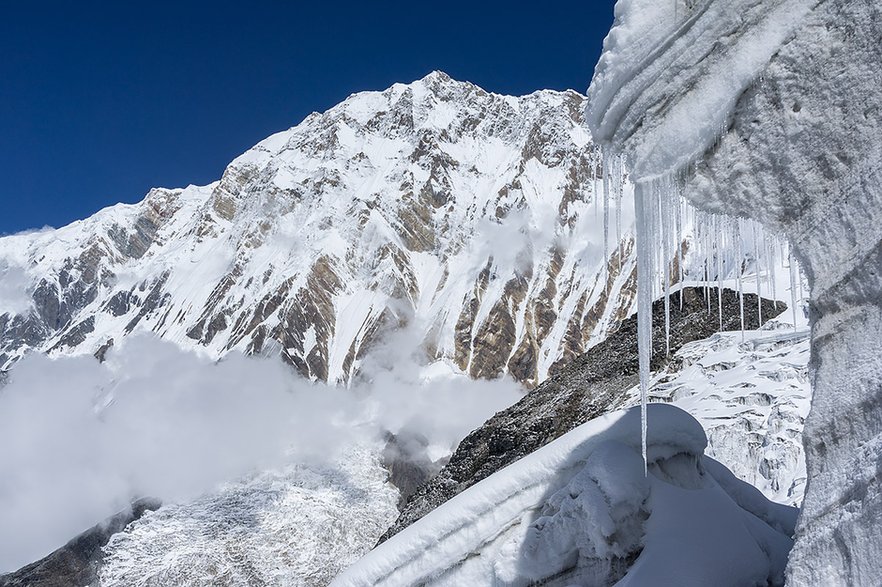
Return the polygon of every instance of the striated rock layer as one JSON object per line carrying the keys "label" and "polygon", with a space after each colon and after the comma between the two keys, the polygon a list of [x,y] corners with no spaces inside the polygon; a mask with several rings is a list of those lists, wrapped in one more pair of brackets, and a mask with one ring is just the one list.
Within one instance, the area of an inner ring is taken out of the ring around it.
{"label": "striated rock layer", "polygon": [[[617,20],[593,82],[591,122],[595,137],[624,151],[640,181],[680,170],[685,184],[685,195],[700,207],[717,212],[749,216],[787,235],[811,285],[813,400],[804,435],[807,463],[807,489],[787,572],[791,585],[877,585],[882,583],[882,490],[882,245],[882,42],[882,6],[870,0],[716,1],[653,3],[642,0],[621,0],[617,9]],[[700,122],[681,115],[685,112],[714,114]],[[672,130],[677,125],[686,130],[678,135]]]}

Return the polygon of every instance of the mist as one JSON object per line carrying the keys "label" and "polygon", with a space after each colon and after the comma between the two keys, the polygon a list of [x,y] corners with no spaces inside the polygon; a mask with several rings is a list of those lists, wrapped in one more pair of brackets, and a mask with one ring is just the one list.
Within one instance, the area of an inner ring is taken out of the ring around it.
{"label": "mist", "polygon": [[8,572],[41,558],[81,532],[126,507],[135,497],[155,496],[166,502],[186,502],[244,475],[297,462],[328,462],[353,443],[375,440],[385,432],[415,431],[426,437],[435,452],[448,452],[468,433],[495,412],[519,400],[524,390],[513,381],[472,381],[442,363],[428,366],[420,353],[400,350],[419,348],[406,333],[396,333],[364,360],[359,379],[348,389],[312,383],[275,358],[246,357],[235,353],[218,362],[148,335],[133,335],[108,353],[104,364],[89,356],[49,358],[40,354],[28,355],[15,366],[0,393],[0,572]]}

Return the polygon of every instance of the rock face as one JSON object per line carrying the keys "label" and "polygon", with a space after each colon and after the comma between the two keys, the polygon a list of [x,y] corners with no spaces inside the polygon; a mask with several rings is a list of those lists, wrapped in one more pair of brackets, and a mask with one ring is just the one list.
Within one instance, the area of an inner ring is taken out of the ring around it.
{"label": "rock face", "polygon": [[[381,538],[381,542],[396,534],[435,508],[476,483],[584,423],[627,403],[628,391],[638,383],[636,315],[622,321],[620,328],[605,340],[571,362],[510,408],[498,413],[461,442],[445,467],[417,491],[407,502],[395,524]],[[671,322],[671,353],[686,343],[706,338],[719,330],[716,315],[709,319],[703,290],[688,288],[684,290],[684,305],[680,311],[678,294],[673,295]],[[654,370],[660,369],[666,365],[664,327],[664,302],[660,300],[652,306],[656,316]],[[740,329],[738,295],[726,289],[723,294],[724,330]],[[756,296],[748,295],[745,302],[747,328],[758,328]],[[772,316],[785,308],[780,304],[776,310],[771,301],[763,300],[763,316]]]}
{"label": "rock face", "polygon": [[0,576],[0,587],[61,587],[98,585],[98,572],[104,557],[102,549],[113,535],[123,530],[127,525],[143,516],[145,512],[157,510],[161,505],[157,500],[143,499],[132,504],[131,510],[122,512],[86,531],[46,557],[11,574]]}
{"label": "rock face", "polygon": [[[674,21],[674,6],[636,1],[620,2],[618,29],[613,31],[592,92],[614,98],[596,103],[591,117],[595,137],[621,148],[646,177],[679,169],[679,157],[699,159],[685,174],[685,195],[698,206],[712,211],[750,216],[788,236],[805,270],[811,286],[813,404],[805,429],[808,483],[787,576],[791,585],[877,585],[882,583],[882,543],[878,539],[882,523],[882,335],[882,133],[882,43],[882,6],[870,0],[745,2],[709,1]],[[717,127],[712,133],[696,127],[691,153],[665,127],[683,123],[670,105],[691,103],[693,112],[723,103]],[[764,59],[731,73],[736,83],[712,85],[722,102],[696,89],[724,70],[730,47],[739,42],[761,42]],[[759,13],[787,15],[786,25],[775,38],[763,36],[764,17],[751,18]],[[699,24],[709,14],[729,24],[725,37],[701,34],[715,29]],[[680,65],[661,75],[663,63]],[[628,53],[630,66],[620,57]],[[676,24],[658,28],[658,22]]]}
{"label": "rock face", "polygon": [[[64,228],[0,238],[0,279],[16,287],[0,289],[0,371],[29,350],[100,355],[138,329],[219,357],[228,352],[278,353],[307,377],[336,383],[349,381],[374,340],[385,330],[412,327],[430,359],[448,359],[474,378],[508,375],[531,385],[543,380],[555,364],[579,355],[631,310],[633,294],[633,246],[626,235],[618,248],[611,234],[606,256],[595,190],[598,155],[583,122],[584,97],[574,92],[543,91],[517,98],[493,94],[436,72],[414,83],[355,95],[325,113],[309,115],[300,125],[266,139],[232,162],[219,181],[209,186],[153,190],[139,204],[114,206]],[[633,214],[622,209],[624,235],[629,231]]]}

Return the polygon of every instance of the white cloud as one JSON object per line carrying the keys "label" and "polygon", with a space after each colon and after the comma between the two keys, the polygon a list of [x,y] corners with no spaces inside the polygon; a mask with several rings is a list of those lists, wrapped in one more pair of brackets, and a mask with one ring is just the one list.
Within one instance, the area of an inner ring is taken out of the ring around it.
{"label": "white cloud", "polygon": [[22,314],[28,311],[31,306],[31,282],[26,272],[21,267],[0,265],[0,315],[5,313]]}
{"label": "white cloud", "polygon": [[242,475],[292,462],[325,461],[364,436],[410,428],[425,434],[434,446],[448,449],[495,411],[517,400],[521,389],[512,382],[473,382],[450,373],[426,379],[421,357],[396,350],[417,348],[403,334],[380,346],[365,364],[365,380],[349,390],[311,384],[276,360],[231,355],[218,363],[146,335],[130,337],[101,364],[89,356],[53,358],[33,354],[16,365],[0,397],[0,571],[9,571],[38,559],[97,522],[123,508],[136,496],[155,496],[167,501],[186,501]]}

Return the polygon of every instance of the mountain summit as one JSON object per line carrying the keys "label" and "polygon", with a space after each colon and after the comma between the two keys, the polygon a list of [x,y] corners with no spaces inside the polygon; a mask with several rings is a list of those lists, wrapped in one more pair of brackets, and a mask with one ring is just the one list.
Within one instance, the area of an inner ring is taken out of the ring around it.
{"label": "mountain summit", "polygon": [[542,380],[557,362],[580,354],[632,309],[634,281],[630,239],[622,243],[623,259],[605,254],[595,188],[599,156],[583,121],[584,97],[575,92],[540,91],[520,98],[493,94],[435,71],[420,80],[383,91],[358,93],[324,113],[313,113],[297,126],[267,138],[234,160],[215,184],[177,189],[152,189],[140,204],[113,206],[61,229],[0,238],[0,274],[18,293],[0,292],[0,370],[31,349],[56,353],[102,353],[129,334],[143,330],[219,358],[229,351],[279,355],[306,376],[335,383],[347,382],[358,373],[360,362],[382,332],[405,330],[430,361],[443,360],[474,377],[509,375],[528,384]]}

